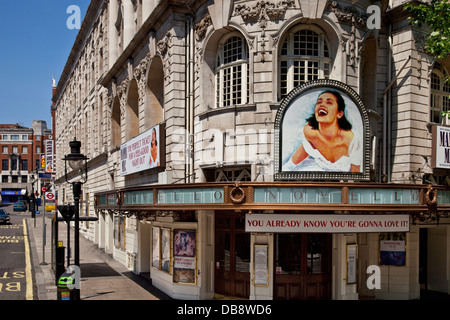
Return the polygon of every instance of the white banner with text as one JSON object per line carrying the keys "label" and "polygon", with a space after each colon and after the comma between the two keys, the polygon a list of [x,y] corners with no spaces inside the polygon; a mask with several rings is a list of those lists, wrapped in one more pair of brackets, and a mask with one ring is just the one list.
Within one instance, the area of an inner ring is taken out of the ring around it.
{"label": "white banner with text", "polygon": [[378,215],[376,214],[346,215],[333,214],[327,215],[304,215],[282,214],[246,214],[245,229],[246,232],[295,233],[359,233],[382,232],[409,232],[410,224],[409,214]]}

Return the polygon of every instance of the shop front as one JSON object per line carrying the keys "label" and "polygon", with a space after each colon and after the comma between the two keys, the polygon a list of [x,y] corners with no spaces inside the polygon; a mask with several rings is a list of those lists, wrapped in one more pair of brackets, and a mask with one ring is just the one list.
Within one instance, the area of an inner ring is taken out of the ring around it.
{"label": "shop front", "polygon": [[[419,265],[419,232],[424,216],[439,215],[441,225],[447,219],[450,206],[450,190],[418,185],[330,182],[321,184],[300,182],[247,182],[239,184],[208,183],[204,184],[163,185],[110,191],[97,194],[95,203],[97,212],[137,219],[139,232],[136,273],[149,272],[154,285],[176,299],[207,299],[232,297],[246,299],[357,299],[362,295],[376,296],[375,290],[367,289],[368,267],[374,265],[382,269],[381,283],[405,282],[400,290],[406,295],[414,297],[418,289]],[[383,270],[396,266],[397,279],[392,273],[385,275]],[[393,294],[392,288],[381,288],[389,291],[388,297]],[[432,198],[437,193],[437,202]]]}
{"label": "shop front", "polygon": [[[96,194],[96,210],[105,214],[124,216],[135,219],[136,224],[125,224],[131,239],[121,251],[136,254],[137,268],[133,271],[149,273],[154,285],[175,299],[210,299],[224,297],[247,299],[357,299],[363,296],[384,299],[415,299],[420,297],[419,273],[423,283],[425,258],[442,257],[444,267],[435,276],[436,266],[428,264],[428,284],[436,284],[443,279],[446,288],[450,288],[450,279],[444,269],[448,270],[450,233],[446,223],[450,206],[450,190],[444,186],[368,182],[374,171],[369,114],[357,93],[344,83],[332,80],[314,80],[296,87],[280,102],[274,122],[273,175],[268,176],[268,182],[257,181],[160,184],[116,190]],[[419,254],[421,241],[426,235],[428,243],[436,243],[432,250]],[[432,227],[427,234],[420,229]],[[438,235],[442,235],[445,241],[437,241]],[[129,243],[139,243],[130,248]]]}
{"label": "shop front", "polygon": [[26,195],[26,189],[3,189],[1,193],[1,199],[4,204],[14,203],[20,200],[23,200]]}

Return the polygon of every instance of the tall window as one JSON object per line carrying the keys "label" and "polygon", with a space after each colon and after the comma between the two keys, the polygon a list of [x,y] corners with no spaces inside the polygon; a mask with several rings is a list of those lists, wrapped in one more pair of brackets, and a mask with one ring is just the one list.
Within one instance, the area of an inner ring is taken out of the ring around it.
{"label": "tall window", "polygon": [[445,79],[448,75],[448,74],[444,67],[439,64],[440,63],[435,63],[434,68],[431,74],[430,83],[431,92],[430,93],[430,122],[441,123],[443,117],[442,113],[450,111],[450,83],[445,81]]}
{"label": "tall window", "polygon": [[21,162],[21,167],[23,171],[28,171],[28,161],[27,159],[23,159],[21,160],[22,164]]}
{"label": "tall window", "polygon": [[16,158],[11,158],[11,170],[15,170],[14,171],[18,170],[18,162],[17,164],[18,159]]}
{"label": "tall window", "polygon": [[215,72],[216,76],[216,103],[218,107],[223,107],[248,103],[249,91],[248,52],[246,42],[241,36],[236,35],[227,39],[224,43],[219,46]]}
{"label": "tall window", "polygon": [[302,83],[321,78],[328,78],[331,67],[331,62],[328,44],[323,33],[319,33],[309,29],[301,29],[295,28],[287,34],[281,47],[279,61],[279,69],[280,97],[282,98],[287,95],[290,91]]}

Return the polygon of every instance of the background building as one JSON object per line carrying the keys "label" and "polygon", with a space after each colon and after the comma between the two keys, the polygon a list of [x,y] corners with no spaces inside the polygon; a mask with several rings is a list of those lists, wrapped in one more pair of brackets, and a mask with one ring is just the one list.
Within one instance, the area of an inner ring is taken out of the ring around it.
{"label": "background building", "polygon": [[[91,2],[78,36],[53,96],[57,160],[70,153],[69,142],[75,138],[82,142],[82,152],[89,157],[89,178],[83,189],[81,214],[96,216],[100,221],[82,223],[83,234],[134,272],[150,277],[153,284],[172,297],[182,299],[211,299],[218,295],[255,299],[357,299],[364,296],[382,299],[419,299],[422,289],[448,293],[450,286],[448,271],[450,251],[448,169],[434,165],[436,145],[433,130],[443,130],[439,111],[446,110],[449,91],[443,80],[450,65],[449,59],[438,61],[424,52],[424,30],[409,25],[402,1],[225,1],[166,1],[99,0]],[[321,86],[334,88],[346,94],[361,122],[360,131],[352,135],[361,141],[359,171],[350,174],[334,168],[330,174],[298,170],[293,173],[283,169],[284,137],[295,136],[285,125],[296,99]],[[58,166],[56,177],[59,204],[73,202],[71,188]],[[381,289],[370,289],[366,284],[368,267],[375,265],[381,269]],[[276,219],[283,226],[306,218],[314,229],[265,229]],[[380,7],[381,23],[379,30],[367,27],[368,7],[374,4]],[[338,231],[321,227],[321,221],[333,221],[343,213],[354,219]],[[71,172],[68,177],[76,178],[77,172]],[[364,230],[371,223],[376,229]]]}
{"label": "background building", "polygon": [[25,199],[25,196],[30,194],[31,190],[31,184],[35,178],[30,176],[36,173],[36,169],[43,171],[41,168],[41,154],[45,154],[45,140],[51,139],[51,130],[47,128],[46,122],[41,120],[34,120],[30,129],[17,124],[0,124],[0,143],[2,151],[0,157],[2,162],[1,181],[1,194],[3,203],[13,203],[19,200]]}

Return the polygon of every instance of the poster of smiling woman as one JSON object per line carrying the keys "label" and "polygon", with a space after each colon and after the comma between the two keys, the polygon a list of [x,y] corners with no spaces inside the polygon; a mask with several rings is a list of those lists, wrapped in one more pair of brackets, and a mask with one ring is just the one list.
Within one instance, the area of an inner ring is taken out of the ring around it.
{"label": "poster of smiling woman", "polygon": [[290,178],[294,177],[338,179],[344,176],[358,176],[363,180],[368,164],[369,153],[367,152],[368,124],[366,111],[359,97],[353,90],[342,83],[330,80],[316,80],[296,88],[283,101],[277,114],[276,128],[276,143],[278,143],[278,171],[281,175]]}

